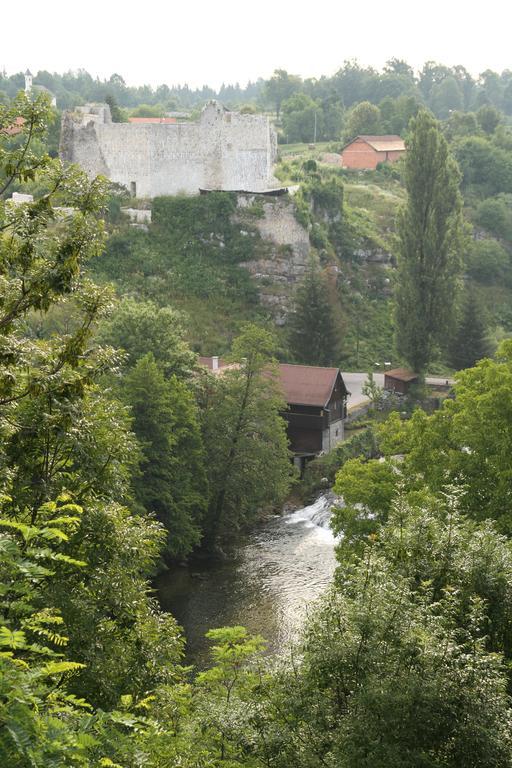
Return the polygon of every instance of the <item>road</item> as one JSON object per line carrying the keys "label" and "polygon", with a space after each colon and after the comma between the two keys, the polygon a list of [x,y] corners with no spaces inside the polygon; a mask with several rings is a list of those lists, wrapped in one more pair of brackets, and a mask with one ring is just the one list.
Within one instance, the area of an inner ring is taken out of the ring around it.
{"label": "road", "polygon": [[[343,379],[348,390],[351,394],[348,399],[347,405],[349,410],[363,403],[367,402],[367,398],[362,393],[362,388],[369,375],[365,372],[342,372]],[[454,379],[447,379],[443,377],[427,377],[425,381],[429,385],[442,385],[446,383],[452,384]],[[374,373],[374,381],[380,387],[384,387],[384,374],[380,373]]]}
{"label": "road", "polygon": [[[347,403],[349,410],[356,406],[361,404],[367,401],[367,399],[362,393],[362,388],[367,378],[368,374],[365,372],[342,372],[343,379],[348,390],[351,394],[348,399]],[[382,388],[384,384],[384,375],[379,373],[375,373],[374,377],[375,383]]]}

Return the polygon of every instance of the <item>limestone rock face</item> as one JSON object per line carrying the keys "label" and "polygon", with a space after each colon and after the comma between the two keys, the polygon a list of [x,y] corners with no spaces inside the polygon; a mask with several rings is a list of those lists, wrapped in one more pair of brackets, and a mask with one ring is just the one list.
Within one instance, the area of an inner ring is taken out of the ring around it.
{"label": "limestone rock face", "polygon": [[255,205],[259,205],[259,215],[251,218],[251,223],[260,235],[263,245],[261,257],[242,264],[253,276],[258,283],[261,303],[269,308],[278,324],[283,324],[290,308],[292,295],[297,284],[302,278],[309,264],[311,249],[308,231],[296,220],[293,203],[288,196],[263,198],[260,196],[238,195],[238,215],[239,221],[245,221],[244,209],[249,209]]}

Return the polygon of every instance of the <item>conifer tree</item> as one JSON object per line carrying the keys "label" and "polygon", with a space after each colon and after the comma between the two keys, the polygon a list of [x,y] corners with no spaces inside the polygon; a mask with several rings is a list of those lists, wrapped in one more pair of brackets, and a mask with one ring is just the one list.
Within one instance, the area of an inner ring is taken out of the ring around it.
{"label": "conifer tree", "polygon": [[487,329],[482,307],[474,291],[469,291],[466,295],[461,318],[457,332],[451,344],[450,356],[452,365],[458,370],[472,367],[481,359],[487,357],[491,354],[490,345],[487,336]]}
{"label": "conifer tree", "polygon": [[461,266],[461,196],[459,191],[460,175],[456,162],[449,154],[447,143],[436,120],[423,109],[412,123],[412,131],[408,141],[405,168],[405,182],[408,194],[407,204],[400,212],[398,220],[399,245],[398,250],[398,274],[396,298],[396,343],[398,352],[415,371],[422,372],[433,358],[436,346],[441,343],[452,328],[454,303]]}
{"label": "conifer tree", "polygon": [[339,346],[331,304],[329,300],[329,289],[327,281],[316,264],[312,262],[296,292],[295,303],[290,319],[289,344],[293,359],[299,363],[322,366],[332,365],[337,359]]}

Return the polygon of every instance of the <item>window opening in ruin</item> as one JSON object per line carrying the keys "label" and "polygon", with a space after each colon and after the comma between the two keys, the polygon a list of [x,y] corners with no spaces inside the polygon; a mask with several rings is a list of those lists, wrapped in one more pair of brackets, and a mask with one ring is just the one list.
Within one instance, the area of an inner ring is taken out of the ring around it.
{"label": "window opening in ruin", "polygon": [[130,183],[130,193],[132,197],[136,197],[136,183],[137,182],[133,181],[131,182]]}

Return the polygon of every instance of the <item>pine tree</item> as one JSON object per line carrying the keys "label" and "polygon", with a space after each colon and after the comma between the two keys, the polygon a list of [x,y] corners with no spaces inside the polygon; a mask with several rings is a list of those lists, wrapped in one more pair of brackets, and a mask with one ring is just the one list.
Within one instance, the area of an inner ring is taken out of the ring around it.
{"label": "pine tree", "polygon": [[316,264],[312,262],[296,292],[294,309],[291,314],[289,326],[289,344],[293,359],[299,363],[322,366],[332,365],[336,360],[339,350],[339,345],[333,313],[329,297],[329,287],[327,281]]}
{"label": "pine tree", "polygon": [[473,367],[481,359],[487,357],[491,354],[490,344],[487,337],[487,329],[483,309],[474,291],[469,291],[465,298],[462,315],[457,332],[451,344],[450,357],[452,365],[458,370]]}
{"label": "pine tree", "polygon": [[415,371],[423,372],[433,357],[436,348],[452,330],[454,302],[461,268],[461,198],[459,190],[460,174],[455,160],[449,155],[447,143],[436,120],[427,111],[421,111],[412,123],[412,132],[407,144],[405,174],[408,202],[399,214],[398,225],[399,242],[398,257],[398,274],[396,298],[396,343],[398,352]]}

